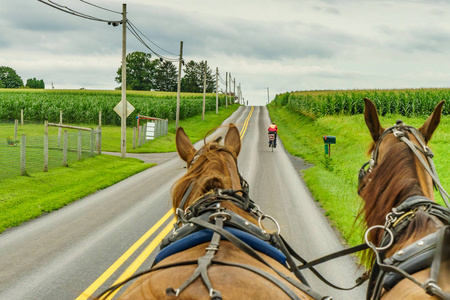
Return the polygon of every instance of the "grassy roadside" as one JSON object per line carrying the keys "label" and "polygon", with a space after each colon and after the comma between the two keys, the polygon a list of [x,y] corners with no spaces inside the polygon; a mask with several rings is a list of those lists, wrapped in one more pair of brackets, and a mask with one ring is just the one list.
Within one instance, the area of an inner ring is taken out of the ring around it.
{"label": "grassy roadside", "polygon": [[10,227],[20,225],[21,223],[58,209],[72,202],[116,183],[135,174],[153,166],[155,164],[147,164],[137,159],[130,158],[124,159],[117,157],[106,155],[102,155],[76,162],[67,167],[58,168],[45,173],[43,172],[34,174],[30,177],[26,176],[22,176],[1,180],[0,185],[0,233]]}
{"label": "grassy roadside", "polygon": [[[96,157],[87,159],[70,164],[69,167],[62,167],[45,172],[0,180],[0,233],[7,229],[60,208],[83,197],[105,188],[155,165],[148,164],[136,159],[130,158],[122,159],[118,157],[107,155],[101,155]],[[240,105],[234,105],[226,109],[220,109],[218,115],[209,111],[205,116],[205,121],[201,121],[201,116],[197,116],[180,121],[180,126],[184,127],[187,133],[194,142],[203,138],[210,129],[217,127],[237,109]],[[174,142],[175,138],[175,125],[173,121],[169,126],[169,135],[147,143],[143,147],[132,150],[132,128],[127,130],[127,134],[131,134],[127,139],[127,153],[133,153],[171,152],[176,151]],[[109,142],[103,143],[103,151],[115,151],[120,152],[120,127],[104,126],[103,138]],[[28,124],[26,134],[36,133],[42,135],[42,125],[37,129]]]}
{"label": "grassy roadside", "polygon": [[[268,106],[271,118],[276,122],[279,129],[279,135],[288,151],[292,154],[303,158],[315,166],[304,171],[303,176],[306,183],[315,198],[325,210],[328,217],[351,246],[361,243],[362,233],[361,226],[354,226],[355,218],[360,208],[361,200],[356,192],[357,186],[357,173],[362,164],[368,160],[367,150],[371,139],[362,114],[350,116],[325,116],[315,120],[292,112],[288,109],[271,104]],[[450,119],[448,116],[443,116],[441,122],[432,139],[430,145],[435,154],[434,160],[438,174],[444,187],[450,186],[450,172],[445,158],[450,154],[450,147],[448,147]],[[381,124],[386,127],[394,124],[397,119],[402,119],[406,124],[419,127],[423,124],[426,118],[409,118],[397,115],[388,115],[380,118]],[[337,144],[331,146],[331,158],[325,155],[323,139],[324,135],[336,135]],[[439,195],[435,193],[439,203],[444,204]]]}

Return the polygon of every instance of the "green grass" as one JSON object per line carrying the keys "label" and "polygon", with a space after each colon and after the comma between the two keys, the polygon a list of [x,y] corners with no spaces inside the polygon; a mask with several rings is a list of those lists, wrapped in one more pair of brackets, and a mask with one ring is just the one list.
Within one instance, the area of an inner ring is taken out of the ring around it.
{"label": "green grass", "polygon": [[16,226],[24,222],[37,217],[44,213],[47,213],[60,208],[72,202],[97,191],[112,185],[128,177],[144,170],[155,164],[147,164],[137,159],[130,158],[122,159],[118,157],[106,155],[101,155],[96,157],[87,159],[71,164],[70,167],[63,167],[45,172],[37,173],[32,176],[19,176],[7,179],[0,180],[0,233],[9,227]]}
{"label": "green grass", "polygon": [[[312,119],[294,112],[286,107],[278,106],[271,104],[269,108],[271,119],[275,121],[279,129],[279,135],[288,151],[292,154],[303,158],[315,166],[304,171],[304,180],[315,198],[326,211],[326,214],[350,245],[355,245],[361,243],[362,232],[359,226],[354,226],[356,216],[362,201],[357,194],[357,173],[362,164],[370,159],[367,152],[371,138],[362,114],[349,116],[345,115],[326,116]],[[440,125],[436,131],[429,145],[433,149],[435,156],[434,160],[439,177],[444,187],[450,186],[450,171],[446,159],[450,154],[448,143],[450,136],[450,116],[443,116]],[[406,117],[398,115],[387,115],[379,119],[384,128],[393,125],[397,119],[402,119],[406,124],[419,127],[424,123],[426,117]],[[336,135],[336,145],[331,145],[331,157],[325,156],[323,135]],[[439,195],[435,193],[438,202],[444,204]]]}

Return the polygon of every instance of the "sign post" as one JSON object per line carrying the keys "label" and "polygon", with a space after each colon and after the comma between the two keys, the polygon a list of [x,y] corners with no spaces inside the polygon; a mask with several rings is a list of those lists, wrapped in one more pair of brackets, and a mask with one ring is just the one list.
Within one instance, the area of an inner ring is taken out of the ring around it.
{"label": "sign post", "polygon": [[122,99],[114,108],[113,110],[121,117],[121,132],[122,130],[121,137],[122,137],[121,142],[121,156],[122,158],[126,158],[126,118],[136,109],[127,101]]}

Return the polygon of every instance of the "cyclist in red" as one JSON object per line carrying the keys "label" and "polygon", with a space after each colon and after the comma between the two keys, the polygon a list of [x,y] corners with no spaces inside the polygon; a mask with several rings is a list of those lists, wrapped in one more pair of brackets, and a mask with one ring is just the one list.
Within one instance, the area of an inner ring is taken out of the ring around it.
{"label": "cyclist in red", "polygon": [[[276,148],[277,134],[278,129],[275,123],[276,122],[271,122],[273,123],[269,126],[268,131],[269,134],[274,134],[274,148]],[[269,147],[271,147],[271,142],[269,139]]]}

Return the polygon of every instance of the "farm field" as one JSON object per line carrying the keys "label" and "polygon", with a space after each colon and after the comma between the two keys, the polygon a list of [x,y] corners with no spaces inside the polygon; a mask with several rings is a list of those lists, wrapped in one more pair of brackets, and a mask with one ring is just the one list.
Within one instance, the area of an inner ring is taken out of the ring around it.
{"label": "farm field", "polygon": [[[67,167],[60,167],[56,165],[46,173],[42,172],[42,147],[27,148],[27,156],[35,157],[37,171],[29,172],[28,176],[19,176],[20,172],[16,168],[20,165],[19,156],[20,147],[16,145],[6,145],[6,140],[14,136],[14,122],[0,122],[0,137],[4,139],[0,148],[0,167],[3,174],[11,174],[16,175],[9,178],[0,177],[0,213],[1,217],[0,233],[6,229],[66,205],[100,189],[105,188],[152,166],[152,164],[145,164],[138,160],[130,158],[123,160],[119,158],[106,155],[102,155],[72,163]],[[180,126],[188,127],[187,133],[194,142],[203,138],[210,129],[218,126],[240,106],[235,104],[219,108],[219,114],[215,113],[215,93],[214,95],[214,109],[206,112],[204,122],[200,114],[180,119]],[[175,120],[169,120],[169,135],[160,137],[143,145],[139,148],[133,149],[132,144],[133,130],[131,121],[127,129],[127,153],[170,152],[176,151],[174,142],[175,132]],[[103,151],[120,152],[121,127],[116,125],[103,125]],[[44,130],[43,121],[30,120],[25,117],[24,125],[18,125],[18,139],[23,134],[27,134],[27,140],[35,139],[42,143]],[[95,128],[98,124],[98,119],[91,123],[71,123],[64,121],[65,124],[91,128]],[[55,151],[50,150],[50,155],[57,164],[61,163],[61,150]],[[49,141],[57,139],[58,128],[49,127]],[[194,100],[202,102],[203,95],[195,94],[182,95],[197,98]],[[45,91],[27,92],[33,95],[45,96]],[[163,93],[165,97],[176,97],[176,93]],[[5,90],[0,90],[0,102],[2,101]],[[17,157],[16,165],[10,164],[13,157]],[[19,95],[22,90],[14,90],[10,93]],[[101,95],[113,93],[101,91]],[[30,105],[38,109],[40,105]],[[59,111],[58,118],[52,122],[59,122]],[[154,96],[160,93],[148,93]],[[69,156],[77,155],[69,152]],[[82,95],[86,91],[79,91]],[[63,115],[64,120],[68,119]],[[0,106],[4,113],[4,108]]]}
{"label": "farm field", "polygon": [[[62,111],[62,123],[67,125],[96,128],[101,121],[103,133],[102,138],[102,151],[115,151],[120,152],[120,142],[121,136],[119,116],[113,109],[121,99],[121,91],[65,90],[0,89],[0,137],[5,138],[5,144],[1,142],[0,151],[3,158],[0,163],[1,168],[13,172],[3,172],[3,178],[20,174],[19,141],[22,134],[27,134],[27,172],[40,172],[43,168],[43,124],[45,120],[54,123],[60,123],[60,111]],[[136,109],[127,119],[127,152],[160,152],[175,151],[171,134],[137,148],[133,149],[133,126],[137,125],[137,114],[169,120],[169,133],[175,133],[175,117],[177,93],[167,92],[129,91],[126,98]],[[203,102],[203,94],[187,93],[182,93],[180,97],[180,122],[192,117],[197,121],[202,112]],[[206,115],[210,115],[205,122],[200,122],[205,126],[201,132],[206,133],[210,128],[205,127],[210,125],[209,120],[214,122],[228,113],[230,114],[239,106],[234,104],[230,110],[222,110],[225,105],[225,95],[219,95],[219,113],[216,117],[216,93],[206,95],[205,104]],[[49,127],[49,141],[51,146],[57,143],[57,147],[50,146],[49,167],[62,166],[61,140],[55,141],[58,129],[53,127]],[[77,155],[77,130],[69,130],[69,142],[68,161],[76,161]],[[90,141],[89,133],[83,132],[82,158],[89,157]],[[14,120],[21,120],[21,110],[23,110],[24,125],[18,127],[17,138],[14,137]],[[7,142],[15,138],[14,147]]]}
{"label": "farm field", "polygon": [[[60,111],[63,110],[63,124],[99,124],[99,112],[102,110],[101,125],[120,125],[120,116],[112,109],[121,101],[121,91],[71,90],[40,90],[18,89],[0,89],[0,121],[20,119],[21,108],[24,110],[24,119],[43,122],[45,120],[56,123],[60,121]],[[131,103],[135,109],[127,119],[127,126],[135,125],[137,114],[164,119],[174,120],[176,115],[176,93],[170,92],[130,91],[127,94],[127,101]],[[180,110],[180,120],[202,113],[203,99],[203,94],[181,93]],[[205,98],[205,111],[216,111],[216,93],[208,93]],[[219,94],[219,107],[225,107],[225,95]]]}
{"label": "farm field", "polygon": [[[360,208],[361,200],[357,194],[357,174],[361,165],[369,160],[368,149],[371,138],[362,114],[364,105],[363,98],[374,96],[375,91],[341,91],[337,92],[300,92],[280,95],[272,102],[268,106],[271,118],[275,121],[279,129],[279,135],[286,149],[292,154],[303,158],[314,166],[302,172],[304,179],[315,198],[325,210],[328,217],[352,246],[361,243],[362,232],[359,226],[355,226],[355,219]],[[439,126],[429,144],[435,155],[434,160],[440,180],[445,189],[450,186],[450,166],[446,159],[450,154],[450,148],[448,142],[450,135],[450,116],[444,115]],[[429,112],[422,109],[420,114],[405,116],[398,113],[394,105],[383,103],[376,106],[391,107],[395,108],[393,112],[385,111],[384,115],[379,118],[383,127],[392,126],[397,119],[402,119],[405,124],[420,127],[428,116]],[[353,94],[355,98],[350,98],[355,114],[351,114],[352,109],[343,110],[339,108],[340,102],[333,108],[331,99],[338,99],[344,94]],[[295,110],[292,104],[299,105],[298,94],[305,99],[328,102],[320,104],[329,108],[327,113],[314,110],[314,106],[302,104]],[[336,136],[336,145],[331,146],[331,156],[325,155],[323,135],[331,135]],[[439,93],[427,106],[434,108],[438,101],[450,98],[445,96],[448,90],[433,90]],[[400,98],[395,91],[377,91],[378,101],[387,101],[385,97],[391,95]],[[437,200],[443,204],[438,192],[434,192]],[[449,110],[450,103],[446,103],[444,107],[446,114]],[[421,94],[433,92],[427,91],[417,91]],[[416,91],[406,91],[412,95]]]}

